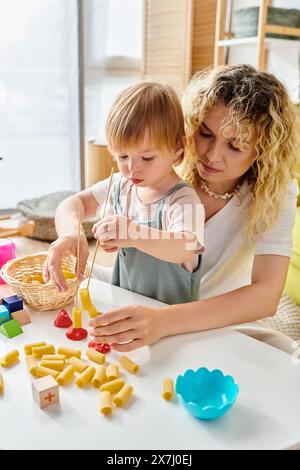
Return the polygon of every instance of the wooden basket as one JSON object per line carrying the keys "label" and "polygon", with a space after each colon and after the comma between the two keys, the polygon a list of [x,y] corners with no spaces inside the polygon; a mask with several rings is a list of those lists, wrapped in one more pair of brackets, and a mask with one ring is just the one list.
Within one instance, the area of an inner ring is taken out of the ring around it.
{"label": "wooden basket", "polygon": [[[42,273],[44,264],[48,253],[38,253],[38,254],[21,257],[12,260],[8,262],[2,267],[1,276],[8,285],[11,286],[15,293],[23,299],[33,310],[44,311],[62,308],[72,303],[77,291],[77,278],[67,279],[68,289],[66,292],[58,292],[55,288],[52,282],[45,284],[31,284],[23,281],[25,275],[34,276],[35,274]],[[63,258],[62,265],[62,269],[75,274],[76,258],[71,255],[68,255]]]}

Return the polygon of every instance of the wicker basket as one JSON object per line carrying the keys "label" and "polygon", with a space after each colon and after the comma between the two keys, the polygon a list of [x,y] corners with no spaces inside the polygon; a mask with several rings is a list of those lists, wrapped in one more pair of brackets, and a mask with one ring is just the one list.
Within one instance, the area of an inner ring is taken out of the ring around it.
{"label": "wicker basket", "polygon": [[[26,275],[34,276],[35,274],[43,272],[42,271],[48,253],[38,253],[38,254],[17,258],[8,262],[2,267],[1,276],[7,284],[11,286],[15,293],[21,297],[33,310],[44,311],[62,308],[72,303],[74,299],[77,289],[77,278],[67,279],[68,289],[66,292],[58,292],[52,283],[42,284],[37,285],[24,282],[23,280]],[[75,274],[76,258],[71,255],[67,255],[63,259],[61,268]]]}

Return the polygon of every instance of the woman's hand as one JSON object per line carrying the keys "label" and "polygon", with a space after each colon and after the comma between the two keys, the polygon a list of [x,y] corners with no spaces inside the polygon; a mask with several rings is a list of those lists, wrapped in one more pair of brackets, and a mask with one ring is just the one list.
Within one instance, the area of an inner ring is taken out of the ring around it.
{"label": "woman's hand", "polygon": [[104,218],[95,224],[92,230],[94,237],[99,240],[99,242],[103,249],[108,252],[115,251],[119,248],[134,247],[134,242],[138,237],[139,229],[139,225],[137,224],[129,218],[121,215],[111,215]]}
{"label": "woman's hand", "polygon": [[122,352],[127,352],[143,346],[153,344],[166,335],[165,332],[164,316],[160,308],[152,308],[135,305],[119,308],[103,314],[89,321],[89,326],[91,326],[90,334],[95,342],[100,343],[109,343],[113,349]]}
{"label": "woman's hand", "polygon": [[[64,255],[70,253],[77,257],[77,246],[78,244],[77,235],[71,234],[68,235],[60,236],[56,241],[52,243],[49,249],[47,258],[43,268],[43,277],[45,282],[49,282],[50,278],[53,282],[55,287],[58,291],[67,291],[68,286],[62,272],[61,265]],[[84,234],[81,234],[80,241],[80,249],[79,272],[79,280],[82,280],[88,256],[88,243]]]}

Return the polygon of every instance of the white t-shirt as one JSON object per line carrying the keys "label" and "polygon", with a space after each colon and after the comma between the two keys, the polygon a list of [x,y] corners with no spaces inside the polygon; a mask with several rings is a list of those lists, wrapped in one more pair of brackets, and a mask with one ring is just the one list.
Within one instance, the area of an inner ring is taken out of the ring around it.
{"label": "white t-shirt", "polygon": [[[196,237],[197,241],[197,253],[201,252],[204,250],[204,222],[205,220],[204,207],[196,193],[190,186],[184,186],[175,192],[166,199],[162,214],[162,230],[175,233],[180,232],[190,233]],[[144,204],[139,198],[136,185],[122,177],[120,192],[119,201],[122,214],[135,222],[142,223],[153,219],[154,215],[158,209],[161,198],[157,201],[150,204]],[[101,216],[109,180],[107,179],[97,183],[90,188],[93,195],[99,204],[97,215]],[[115,214],[114,205],[114,190],[116,182],[120,179],[120,174],[118,173],[113,175],[112,187],[109,198],[107,202],[106,216]],[[194,271],[198,265],[198,255],[196,254],[193,260],[182,264],[189,271]]]}
{"label": "white t-shirt", "polygon": [[266,237],[262,237],[256,241],[254,247],[249,248],[243,229],[248,210],[252,198],[251,188],[246,181],[242,186],[239,194],[235,195],[223,208],[206,222],[204,232],[206,249],[202,258],[202,273],[200,289],[200,299],[216,296],[250,284],[254,258],[255,255],[269,254],[280,255],[290,257],[292,245],[292,229],[295,221],[296,205],[296,199],[298,192],[297,180],[290,182],[287,196],[283,204],[275,226],[270,230]]}

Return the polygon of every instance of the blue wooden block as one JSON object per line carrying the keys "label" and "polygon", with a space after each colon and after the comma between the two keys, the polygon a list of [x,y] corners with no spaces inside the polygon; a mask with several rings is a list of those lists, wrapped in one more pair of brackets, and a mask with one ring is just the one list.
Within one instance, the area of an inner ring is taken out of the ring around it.
{"label": "blue wooden block", "polygon": [[12,296],[3,298],[3,304],[8,310],[10,314],[16,311],[24,309],[23,308],[23,301],[18,295],[14,295]]}
{"label": "blue wooden block", "polygon": [[9,311],[4,305],[0,305],[0,325],[10,320],[10,315]]}

